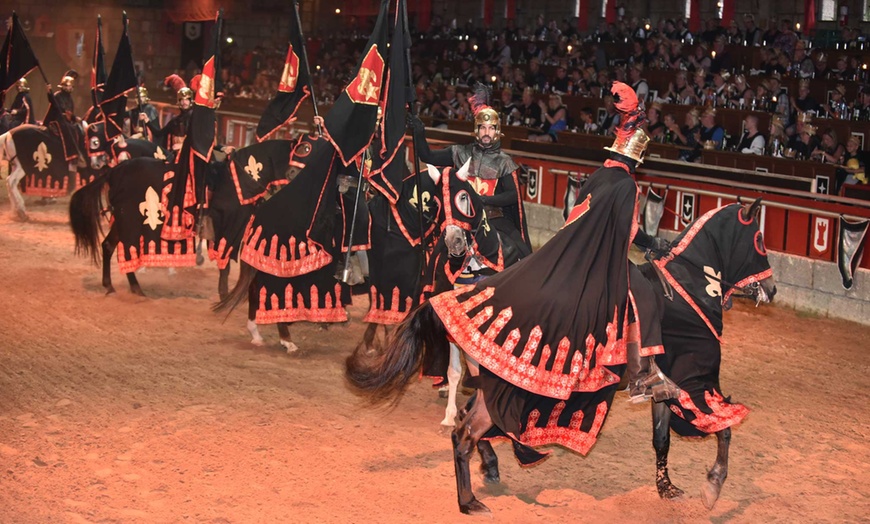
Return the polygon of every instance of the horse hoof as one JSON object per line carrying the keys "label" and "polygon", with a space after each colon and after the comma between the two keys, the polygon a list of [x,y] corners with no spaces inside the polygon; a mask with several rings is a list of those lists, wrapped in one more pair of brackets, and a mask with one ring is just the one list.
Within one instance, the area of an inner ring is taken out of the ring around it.
{"label": "horse hoof", "polygon": [[260,338],[252,338],[251,343],[252,345],[257,346],[264,346],[265,344],[264,339]]}
{"label": "horse hoof", "polygon": [[660,498],[668,500],[674,500],[680,498],[684,495],[684,491],[670,484],[668,487],[659,488],[658,490]]}
{"label": "horse hoof", "polygon": [[196,256],[196,265],[199,266],[203,265],[205,260],[205,259],[201,254]]}
{"label": "horse hoof", "polygon": [[490,515],[491,513],[490,509],[482,503],[476,499],[473,499],[470,503],[466,504],[460,504],[460,509],[461,513],[469,515]]}
{"label": "horse hoof", "polygon": [[145,298],[146,296],[142,290],[140,289],[132,289],[131,292],[135,295]]}
{"label": "horse hoof", "polygon": [[280,344],[285,348],[287,353],[290,354],[295,352],[299,350],[299,348],[296,344],[291,341],[284,340],[280,340]]}
{"label": "horse hoof", "polygon": [[27,222],[29,219],[28,215],[24,212],[18,212],[14,217],[15,220],[19,222]]}
{"label": "horse hoof", "polygon": [[708,510],[712,510],[719,497],[721,490],[721,486],[708,482],[702,487],[701,494],[704,505]]}
{"label": "horse hoof", "polygon": [[486,475],[486,473],[483,477],[483,482],[486,484],[494,485],[496,484],[500,484],[500,475],[496,474],[497,475]]}
{"label": "horse hoof", "polygon": [[110,295],[115,294],[116,290],[112,287],[108,287],[110,288],[107,288],[105,294],[106,296]]}

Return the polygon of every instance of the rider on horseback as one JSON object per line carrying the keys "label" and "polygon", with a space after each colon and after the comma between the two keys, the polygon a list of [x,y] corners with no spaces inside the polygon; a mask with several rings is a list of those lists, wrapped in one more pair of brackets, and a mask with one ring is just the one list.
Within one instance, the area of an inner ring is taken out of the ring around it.
{"label": "rider on horseback", "polygon": [[194,94],[192,89],[186,86],[185,82],[178,75],[174,74],[166,78],[164,83],[177,92],[177,103],[180,113],[168,122],[164,127],[160,128],[158,120],[150,118],[146,112],[142,119],[149,127],[154,141],[169,151],[178,152],[181,148],[190,126],[190,119],[192,112]]}
{"label": "rider on horseback", "polygon": [[512,259],[510,251],[515,249],[520,259],[532,253],[523,202],[519,192],[518,166],[508,154],[501,150],[500,116],[488,103],[488,89],[479,83],[471,100],[474,112],[474,143],[460,145],[452,145],[438,151],[431,151],[425,139],[424,125],[419,118],[412,116],[411,123],[419,149],[419,160],[440,167],[452,166],[458,168],[470,159],[469,176],[471,184],[483,200],[487,218],[498,231],[505,249],[505,259]]}
{"label": "rider on horseback", "polygon": [[84,167],[87,157],[81,149],[84,142],[84,133],[79,123],[81,119],[76,116],[72,94],[78,73],[73,70],[69,70],[63,76],[58,86],[59,90],[49,97],[50,106],[43,122],[48,129],[62,140],[65,158],[70,164],[69,172],[75,172],[77,167],[75,162],[77,158],[79,167]]}
{"label": "rider on horseback", "polygon": [[22,78],[17,81],[16,87],[18,92],[15,99],[10,107],[9,113],[10,117],[10,129],[23,124],[36,124],[32,109],[33,105],[29,92],[30,88],[26,78]]}

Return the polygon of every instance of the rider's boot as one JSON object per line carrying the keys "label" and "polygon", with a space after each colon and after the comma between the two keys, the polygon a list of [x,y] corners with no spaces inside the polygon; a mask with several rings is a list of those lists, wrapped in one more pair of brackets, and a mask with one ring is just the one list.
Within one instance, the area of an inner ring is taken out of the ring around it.
{"label": "rider's boot", "polygon": [[627,369],[629,396],[629,402],[638,403],[645,401],[651,398],[657,402],[678,398],[680,391],[679,387],[661,371],[655,363],[654,357],[643,357],[640,353],[640,342],[627,342]]}

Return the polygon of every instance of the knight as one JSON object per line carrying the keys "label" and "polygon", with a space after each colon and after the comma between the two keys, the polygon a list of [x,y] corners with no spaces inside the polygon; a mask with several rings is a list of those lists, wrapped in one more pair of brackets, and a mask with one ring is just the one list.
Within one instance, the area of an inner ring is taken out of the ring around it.
{"label": "knight", "polygon": [[142,120],[149,126],[152,136],[152,140],[160,145],[167,151],[172,151],[176,154],[180,151],[190,126],[194,93],[177,74],[173,74],[166,78],[164,84],[176,91],[177,103],[180,113],[169,121],[166,125],[160,128],[158,122],[150,117],[145,112]]}
{"label": "knight", "polygon": [[499,114],[489,103],[489,89],[481,84],[476,85],[474,95],[470,98],[474,115],[474,142],[460,145],[452,145],[440,150],[431,151],[426,141],[424,125],[418,117],[411,116],[410,121],[419,151],[419,159],[425,163],[440,167],[460,167],[470,158],[469,174],[471,184],[482,198],[488,220],[497,230],[502,241],[506,259],[523,258],[532,253],[522,198],[519,191],[519,167],[508,154],[501,149],[501,119]]}
{"label": "knight", "polygon": [[74,70],[68,70],[62,78],[58,86],[59,90],[51,94],[51,89],[48,85],[49,95],[49,108],[45,117],[42,122],[52,133],[62,139],[65,158],[70,164],[70,172],[76,172],[76,159],[78,159],[78,165],[83,167],[87,158],[82,149],[84,142],[84,135],[83,130],[79,124],[81,120],[75,115],[74,101],[72,95],[78,73]]}
{"label": "knight", "polygon": [[129,110],[129,116],[130,128],[128,136],[132,138],[142,138],[153,141],[151,128],[146,124],[149,122],[157,122],[159,117],[157,110],[150,102],[150,98],[147,88],[143,86],[139,86],[134,97],[137,106]]}
{"label": "knight", "polygon": [[11,127],[16,127],[23,124],[35,124],[36,122],[33,113],[33,106],[30,94],[30,88],[26,78],[20,78],[16,84],[17,94],[10,108],[11,123]]}

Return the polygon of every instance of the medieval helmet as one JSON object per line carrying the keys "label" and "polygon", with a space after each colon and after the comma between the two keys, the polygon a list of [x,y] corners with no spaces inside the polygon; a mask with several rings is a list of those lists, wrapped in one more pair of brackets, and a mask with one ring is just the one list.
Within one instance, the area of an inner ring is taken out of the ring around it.
{"label": "medieval helmet", "polygon": [[58,86],[60,88],[69,88],[70,90],[74,87],[75,81],[79,76],[78,72],[73,69],[70,69],[65,72]]}
{"label": "medieval helmet", "polygon": [[649,142],[650,138],[642,128],[646,116],[638,101],[635,91],[629,86],[616,80],[612,86],[611,91],[615,99],[619,99],[615,106],[620,115],[620,123],[616,133],[616,137],[612,145],[604,149],[636,161],[638,165],[643,162],[643,155]]}
{"label": "medieval helmet", "polygon": [[183,87],[177,91],[177,104],[180,105],[183,100],[192,100],[194,96],[193,90],[188,87]]}
{"label": "medieval helmet", "polygon": [[23,78],[19,79],[16,85],[19,92],[26,93],[30,91],[30,88],[26,78]]}
{"label": "medieval helmet", "polygon": [[138,97],[141,99],[142,103],[146,103],[150,101],[150,100],[147,89],[143,86],[139,86],[138,89]]}
{"label": "medieval helmet", "polygon": [[501,135],[500,124],[500,115],[490,104],[490,99],[491,93],[489,88],[483,84],[478,83],[474,86],[472,96],[468,97],[474,116],[474,132],[475,136],[480,125],[487,124],[494,126],[497,136]]}

